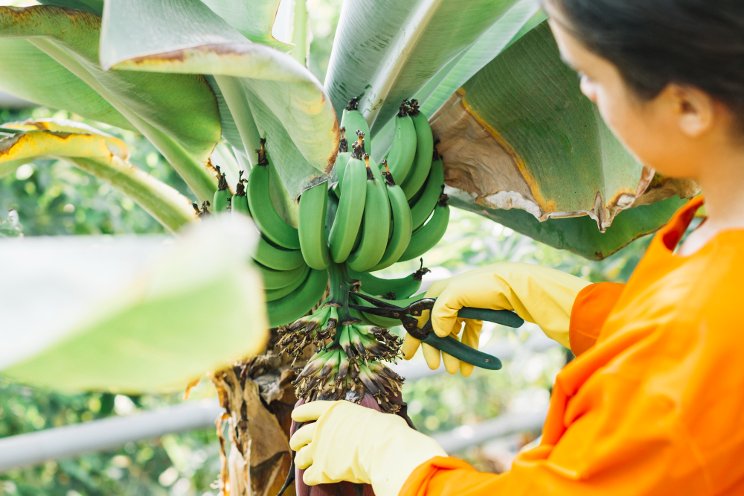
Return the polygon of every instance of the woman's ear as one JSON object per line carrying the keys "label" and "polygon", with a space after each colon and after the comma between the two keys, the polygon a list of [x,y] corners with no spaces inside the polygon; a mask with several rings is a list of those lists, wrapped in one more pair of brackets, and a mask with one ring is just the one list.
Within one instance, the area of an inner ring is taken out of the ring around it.
{"label": "woman's ear", "polygon": [[689,137],[694,138],[699,137],[711,130],[715,121],[716,113],[715,101],[705,92],[693,87],[670,84],[664,91],[667,101],[671,108],[680,131]]}

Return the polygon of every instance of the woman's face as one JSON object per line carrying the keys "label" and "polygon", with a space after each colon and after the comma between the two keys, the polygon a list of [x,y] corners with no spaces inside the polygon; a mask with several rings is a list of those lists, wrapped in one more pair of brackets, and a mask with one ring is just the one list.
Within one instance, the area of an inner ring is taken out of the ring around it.
{"label": "woman's face", "polygon": [[677,119],[678,115],[668,109],[669,104],[663,92],[659,97],[649,101],[641,101],[627,86],[614,64],[590,51],[569,31],[563,26],[567,25],[559,16],[550,11],[551,17],[549,22],[564,61],[579,74],[581,91],[596,105],[602,118],[618,138],[642,163],[655,169],[666,176],[695,178],[694,164],[680,158],[684,144],[679,142],[684,137],[680,134]]}

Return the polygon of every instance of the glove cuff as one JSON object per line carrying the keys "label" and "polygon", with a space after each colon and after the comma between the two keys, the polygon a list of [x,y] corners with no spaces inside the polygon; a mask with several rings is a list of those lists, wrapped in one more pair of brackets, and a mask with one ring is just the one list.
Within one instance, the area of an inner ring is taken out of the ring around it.
{"label": "glove cuff", "polygon": [[388,438],[394,440],[381,449],[379,453],[374,453],[369,459],[371,463],[368,471],[374,491],[377,496],[397,496],[406,481],[418,466],[437,456],[448,456],[443,448],[432,438],[410,428],[401,419],[403,426],[395,429]]}

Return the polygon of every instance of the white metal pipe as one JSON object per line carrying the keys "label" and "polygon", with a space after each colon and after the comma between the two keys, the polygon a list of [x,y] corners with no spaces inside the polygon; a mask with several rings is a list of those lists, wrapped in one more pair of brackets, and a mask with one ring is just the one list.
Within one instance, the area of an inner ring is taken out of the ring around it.
{"label": "white metal pipe", "polygon": [[117,448],[128,442],[152,438],[172,433],[185,432],[214,425],[215,420],[222,410],[215,400],[188,401],[175,406],[127,416],[115,417],[4,438],[0,440],[0,473],[11,469],[38,464],[45,461],[77,456],[81,454]]}
{"label": "white metal pipe", "polygon": [[457,452],[473,446],[476,446],[495,439],[521,432],[540,431],[543,425],[546,414],[545,410],[535,412],[520,412],[506,413],[494,419],[473,425],[462,426],[447,432],[434,434],[432,437],[449,453]]}

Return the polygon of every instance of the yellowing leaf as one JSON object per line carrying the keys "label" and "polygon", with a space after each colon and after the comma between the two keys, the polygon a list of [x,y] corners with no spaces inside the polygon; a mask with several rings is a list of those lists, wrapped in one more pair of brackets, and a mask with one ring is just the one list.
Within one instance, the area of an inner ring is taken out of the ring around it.
{"label": "yellowing leaf", "polygon": [[22,164],[41,157],[55,157],[67,159],[80,168],[119,189],[138,203],[163,225],[174,231],[196,219],[190,201],[175,189],[128,163],[128,151],[125,142],[77,123],[46,120],[3,124],[4,129],[17,129],[19,133],[0,139],[0,177],[13,172]]}

